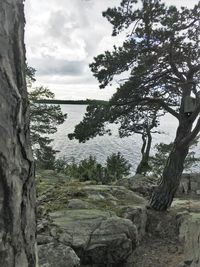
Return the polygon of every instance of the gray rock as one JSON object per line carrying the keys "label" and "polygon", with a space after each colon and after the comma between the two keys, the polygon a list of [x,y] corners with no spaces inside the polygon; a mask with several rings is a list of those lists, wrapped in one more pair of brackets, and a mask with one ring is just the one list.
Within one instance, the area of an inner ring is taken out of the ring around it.
{"label": "gray rock", "polygon": [[124,218],[131,220],[136,227],[137,229],[138,235],[138,239],[141,240],[145,236],[146,232],[147,215],[146,208],[143,206],[132,206],[134,207],[129,207],[125,208],[125,211]]}
{"label": "gray rock", "polygon": [[64,232],[71,235],[72,246],[81,259],[84,264],[90,264],[93,266],[109,266],[109,264],[116,266],[121,263],[121,266],[126,263],[128,256],[131,255],[135,248],[138,241],[137,228],[130,220],[117,217],[114,213],[97,210],[65,210],[57,212],[51,214],[54,224]]}
{"label": "gray rock", "polygon": [[42,245],[38,246],[38,250],[39,264],[40,267],[79,267],[80,265],[80,260],[76,254],[73,250],[73,249],[62,244],[58,244],[50,243],[51,244]]}
{"label": "gray rock", "polygon": [[199,195],[200,189],[200,174],[198,173],[184,173],[182,176],[182,177],[179,188],[177,192],[177,195],[182,195],[186,194]]}
{"label": "gray rock", "polygon": [[37,235],[37,243],[38,245],[47,244],[53,242],[54,239],[52,239],[54,238],[48,235],[44,235],[40,234],[42,235]]}
{"label": "gray rock", "polygon": [[122,266],[126,263],[127,259],[132,253],[136,246],[137,242],[137,231],[135,226],[129,220],[118,218],[113,217],[101,222],[103,223],[93,232],[87,246],[85,250],[85,255],[84,260],[86,264],[89,264],[88,259],[94,264],[101,266],[118,266],[118,265]]}
{"label": "gray rock", "polygon": [[67,206],[67,208],[72,209],[86,209],[88,205],[83,200],[77,199],[73,199],[69,200],[69,202]]}
{"label": "gray rock", "polygon": [[183,221],[180,227],[180,236],[179,234],[180,239],[183,243],[184,244],[185,266],[195,267],[199,267],[200,265],[200,241],[199,243],[200,237],[200,214],[198,213],[190,213],[188,217],[188,214]]}
{"label": "gray rock", "polygon": [[123,186],[130,190],[131,190],[140,194],[143,196],[147,197],[151,196],[152,193],[157,184],[158,180],[157,178],[154,178],[137,174],[136,175],[131,177],[120,179],[117,183],[118,186]]}

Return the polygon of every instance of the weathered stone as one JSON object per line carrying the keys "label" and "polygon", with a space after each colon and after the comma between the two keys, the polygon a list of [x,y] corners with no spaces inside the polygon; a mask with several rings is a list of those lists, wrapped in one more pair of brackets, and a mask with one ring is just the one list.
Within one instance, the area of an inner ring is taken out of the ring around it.
{"label": "weathered stone", "polygon": [[76,254],[73,250],[73,249],[62,244],[58,244],[50,243],[51,244],[42,245],[38,246],[38,250],[39,260],[40,267],[79,267],[80,265],[80,260]]}
{"label": "weathered stone", "polygon": [[137,232],[136,227],[132,224],[130,220],[123,219],[119,218],[115,218],[114,217],[103,221],[100,225],[92,234],[85,250],[84,255],[83,262],[87,264],[91,263],[96,264],[100,266],[117,266],[121,263],[120,267],[127,263],[127,258],[131,255],[136,246],[137,242]]}
{"label": "weathered stone", "polygon": [[184,244],[184,249],[185,259],[184,263],[190,264],[185,266],[195,267],[199,267],[200,265],[200,214],[198,213],[190,213],[185,219],[181,225],[180,228],[180,239]]}
{"label": "weathered stone", "polygon": [[133,251],[138,241],[137,230],[136,228],[130,220],[119,218],[114,213],[97,210],[65,210],[57,212],[51,214],[54,224],[64,232],[71,236],[71,245],[75,250],[77,254],[81,257],[81,261],[85,264],[95,264],[103,266],[110,266],[108,264],[125,264],[127,258]]}
{"label": "weathered stone", "polygon": [[51,243],[54,241],[53,237],[52,237],[48,235],[37,235],[37,244],[39,245]]}
{"label": "weathered stone", "polygon": [[182,176],[179,188],[177,194],[178,196],[186,194],[194,195],[198,195],[200,190],[200,174],[198,173],[184,173]]}
{"label": "weathered stone", "polygon": [[88,205],[83,201],[79,199],[72,199],[70,200],[69,201],[67,207],[67,208],[72,209],[86,209]]}
{"label": "weathered stone", "polygon": [[134,192],[136,192],[142,195],[143,196],[147,197],[151,196],[154,189],[157,184],[158,180],[157,178],[153,178],[151,177],[145,176],[138,174],[134,175],[136,176],[124,178],[118,181],[116,185],[123,186]]}
{"label": "weathered stone", "polygon": [[124,218],[131,220],[136,227],[137,229],[138,235],[138,239],[141,241],[144,236],[145,236],[146,232],[147,215],[146,208],[143,206],[132,206],[134,207],[129,207],[125,208],[124,213]]}

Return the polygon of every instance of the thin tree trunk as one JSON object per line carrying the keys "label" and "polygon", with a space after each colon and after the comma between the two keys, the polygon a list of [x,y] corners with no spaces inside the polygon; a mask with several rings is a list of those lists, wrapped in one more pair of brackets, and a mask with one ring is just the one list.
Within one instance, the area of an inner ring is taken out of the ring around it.
{"label": "thin tree trunk", "polygon": [[176,192],[180,183],[181,176],[184,168],[184,162],[189,150],[189,143],[182,144],[183,139],[191,133],[192,124],[184,114],[180,121],[175,140],[173,148],[170,154],[163,172],[163,175],[160,184],[153,194],[152,199],[151,197],[150,205],[153,209],[158,210],[165,210],[170,207]]}
{"label": "thin tree trunk", "polygon": [[36,263],[35,256],[35,196],[33,160],[30,146],[27,96],[25,78],[25,60],[24,37],[24,25],[23,0],[1,0],[0,3],[0,267],[35,267]]}
{"label": "thin tree trunk", "polygon": [[148,130],[147,137],[147,141],[146,139],[143,135],[142,137],[143,141],[143,145],[141,150],[142,156],[142,158],[136,170],[136,174],[143,174],[145,175],[149,168],[149,163],[148,165],[150,152],[152,140],[151,132],[149,131]]}

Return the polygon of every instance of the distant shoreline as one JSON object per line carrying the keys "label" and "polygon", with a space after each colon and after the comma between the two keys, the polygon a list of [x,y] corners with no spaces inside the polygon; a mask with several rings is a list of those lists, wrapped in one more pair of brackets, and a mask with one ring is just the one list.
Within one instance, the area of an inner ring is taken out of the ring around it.
{"label": "distant shoreline", "polygon": [[98,104],[104,104],[108,103],[108,101],[91,99],[83,100],[65,100],[49,99],[41,99],[33,101],[36,103],[51,104],[58,104],[63,105],[61,104],[77,105],[81,105]]}

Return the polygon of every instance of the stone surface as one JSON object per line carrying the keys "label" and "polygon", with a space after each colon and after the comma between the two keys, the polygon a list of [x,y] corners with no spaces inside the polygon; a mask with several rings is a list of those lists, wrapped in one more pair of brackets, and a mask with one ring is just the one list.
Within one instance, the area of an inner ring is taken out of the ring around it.
{"label": "stone surface", "polygon": [[179,188],[177,194],[178,196],[188,194],[193,195],[199,195],[200,189],[200,174],[198,173],[184,173],[182,176],[182,177]]}
{"label": "stone surface", "polygon": [[[84,183],[74,182],[67,184],[61,183],[49,190],[46,185],[42,185],[44,189],[44,194],[40,194],[38,202],[40,211],[38,221],[38,228],[39,234],[38,238],[39,244],[47,244],[49,247],[49,242],[53,239],[57,244],[72,247],[81,260],[81,266],[89,266],[97,267],[116,266],[125,267],[128,259],[132,254],[145,228],[144,224],[146,223],[143,216],[143,210],[146,204],[146,200],[142,197],[122,186],[108,185],[89,185]],[[44,207],[51,207],[53,212],[46,214]],[[52,179],[49,178],[50,184],[52,186]],[[126,216],[128,210],[130,219]]]}
{"label": "stone surface", "polygon": [[62,244],[58,244],[50,243],[51,244],[47,244],[38,246],[38,250],[39,262],[40,267],[79,267],[80,265],[80,260],[76,254],[73,250],[73,249]]}
{"label": "stone surface", "polygon": [[[200,214],[200,202],[198,198],[175,199],[171,208],[166,212],[156,212],[145,208],[147,201],[136,193],[130,190],[133,186],[133,182],[137,176],[133,179],[131,178],[132,183],[127,179],[122,183],[128,187],[113,185],[91,185],[74,181],[68,184],[62,183],[56,187],[51,187],[51,190],[46,190],[48,196],[41,198],[40,205],[44,217],[39,219],[40,224],[44,226],[41,230],[38,242],[49,245],[53,237],[54,243],[62,245],[65,247],[72,247],[76,254],[80,259],[80,263],[82,267],[148,267],[178,267],[178,265],[183,267],[196,267],[199,265],[192,265],[198,258],[198,237],[198,227],[194,226],[200,222],[199,218],[191,221],[191,214]],[[134,187],[134,190],[138,190],[142,194],[141,188],[143,179],[149,180],[143,177]],[[147,195],[154,186],[154,183],[148,181],[145,188]],[[49,218],[44,211],[44,207],[52,208],[53,212],[49,212]],[[47,221],[49,221],[49,227],[45,226]],[[186,252],[183,254],[184,246]],[[195,245],[195,249],[191,248]]]}
{"label": "stone surface", "polygon": [[99,210],[63,210],[51,214],[54,224],[60,228],[65,233],[71,236],[71,245],[79,256],[81,256],[81,260],[83,264],[94,264],[94,266],[108,266],[105,264],[117,264],[121,263],[123,267],[128,257],[134,250],[138,241],[137,230],[133,223],[129,220],[117,217],[114,213],[108,212],[103,212]]}
{"label": "stone surface", "polygon": [[154,178],[138,174],[136,175],[131,177],[120,179],[117,183],[117,185],[126,187],[128,189],[138,193],[146,197],[150,197],[154,189],[157,184],[158,180],[158,178]]}
{"label": "stone surface", "polygon": [[87,203],[82,200],[78,199],[73,199],[69,200],[67,207],[67,208],[72,209],[86,209],[87,207]]}
{"label": "stone surface", "polygon": [[186,216],[181,224],[180,228],[180,232],[179,236],[181,241],[184,243],[184,250],[185,262],[184,260],[185,266],[195,267],[199,267],[200,265],[200,214],[198,213],[191,213]]}
{"label": "stone surface", "polygon": [[138,239],[140,242],[145,235],[146,233],[147,215],[147,212],[145,207],[141,206],[131,206],[133,207],[128,207],[124,209],[124,218],[131,220],[136,227],[138,234]]}

